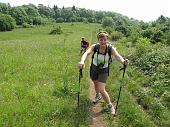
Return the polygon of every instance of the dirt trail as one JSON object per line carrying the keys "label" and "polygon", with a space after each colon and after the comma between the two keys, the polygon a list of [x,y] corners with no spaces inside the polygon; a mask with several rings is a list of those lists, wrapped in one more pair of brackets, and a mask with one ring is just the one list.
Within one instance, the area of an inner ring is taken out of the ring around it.
{"label": "dirt trail", "polygon": [[[106,124],[105,126],[103,115],[104,115],[103,112],[104,112],[100,102],[102,102],[101,101],[101,99],[99,103],[98,103],[94,105],[92,102],[91,106],[91,118],[90,125],[88,126],[93,127],[106,127]],[[89,97],[91,101],[91,103],[95,97],[96,91],[95,93],[94,85],[91,79],[90,78],[89,76]],[[89,58],[89,62],[90,64],[90,60]]]}
{"label": "dirt trail", "polygon": [[[101,103],[99,103],[95,105],[92,104],[91,107],[91,118],[90,127],[106,127],[105,123],[104,122],[103,115],[103,111],[101,105]],[[93,83],[89,78],[89,84],[90,82],[89,86],[90,85],[89,87],[90,93],[89,93],[91,101],[92,100],[93,100],[95,96],[95,92]]]}

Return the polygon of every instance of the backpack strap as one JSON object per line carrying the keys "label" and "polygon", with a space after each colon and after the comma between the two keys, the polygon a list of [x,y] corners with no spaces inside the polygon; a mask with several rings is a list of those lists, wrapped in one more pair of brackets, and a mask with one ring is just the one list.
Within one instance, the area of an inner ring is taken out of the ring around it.
{"label": "backpack strap", "polygon": [[108,47],[109,61],[109,64],[113,63],[112,62],[112,45],[109,44]]}
{"label": "backpack strap", "polygon": [[108,64],[108,77],[109,75],[109,67],[112,62],[112,45],[110,44],[109,43],[108,48],[109,59]]}
{"label": "backpack strap", "polygon": [[[97,56],[98,58],[99,49],[100,45],[97,43],[94,47],[94,52],[92,56],[92,61],[93,63],[94,56],[97,51]],[[98,60],[96,61],[98,62]],[[98,64],[99,63],[97,63],[97,64]]]}

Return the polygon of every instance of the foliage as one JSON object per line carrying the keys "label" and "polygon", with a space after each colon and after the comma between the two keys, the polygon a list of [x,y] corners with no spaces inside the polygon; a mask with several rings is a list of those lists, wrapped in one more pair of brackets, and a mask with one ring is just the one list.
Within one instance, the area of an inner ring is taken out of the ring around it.
{"label": "foliage", "polygon": [[10,30],[14,29],[15,24],[15,20],[9,15],[8,14],[4,14],[0,13],[0,31],[12,31]]}
{"label": "foliage", "polygon": [[102,26],[105,27],[112,27],[113,25],[113,21],[112,17],[106,17],[104,18],[103,18],[102,22]]}
{"label": "foliage", "polygon": [[63,33],[63,32],[60,26],[57,27],[51,30],[49,34],[52,35],[59,34]]}
{"label": "foliage", "polygon": [[112,32],[110,36],[111,36],[111,40],[114,41],[116,41],[122,38],[123,36],[124,35],[120,32],[115,31],[113,32]]}
{"label": "foliage", "polygon": [[62,18],[57,18],[56,21],[58,23],[60,23],[64,22],[64,19]]}
{"label": "foliage", "polygon": [[32,28],[34,26],[26,23],[23,23],[22,26],[24,28]]}
{"label": "foliage", "polygon": [[10,4],[9,3],[5,4],[7,3],[0,3],[0,13],[9,14],[9,12],[11,8]]}
{"label": "foliage", "polygon": [[24,22],[28,22],[28,16],[24,9],[25,8],[19,7],[12,7],[10,11],[10,15],[16,20],[16,24],[18,25],[22,25]]}

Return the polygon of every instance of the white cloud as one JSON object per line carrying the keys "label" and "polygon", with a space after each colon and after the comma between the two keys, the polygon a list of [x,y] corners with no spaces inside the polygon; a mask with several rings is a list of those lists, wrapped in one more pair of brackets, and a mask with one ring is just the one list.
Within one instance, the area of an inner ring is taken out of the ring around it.
{"label": "white cloud", "polygon": [[170,11],[169,7],[170,3],[170,0],[102,0],[104,1],[100,0],[21,0],[0,0],[0,2],[8,2],[12,5],[21,5],[31,3],[37,5],[40,3],[45,4],[43,5],[48,5],[52,7],[54,4],[58,6],[59,7],[66,6],[64,7],[69,7],[75,5],[76,7],[87,8],[87,9],[100,10],[111,11],[120,13],[127,16],[131,18],[132,17],[136,19],[147,21],[155,20],[157,18],[162,14],[168,17],[170,17]]}

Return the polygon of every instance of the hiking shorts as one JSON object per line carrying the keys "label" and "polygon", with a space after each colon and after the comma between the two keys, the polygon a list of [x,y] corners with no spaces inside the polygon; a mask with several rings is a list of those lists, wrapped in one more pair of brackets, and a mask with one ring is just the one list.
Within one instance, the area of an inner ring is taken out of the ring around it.
{"label": "hiking shorts", "polygon": [[108,75],[108,68],[104,68],[100,69],[96,66],[93,64],[91,64],[90,71],[90,76],[92,80],[96,80],[103,83],[107,83],[106,82]]}

